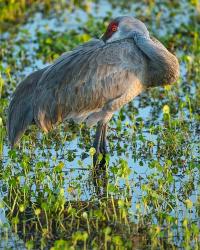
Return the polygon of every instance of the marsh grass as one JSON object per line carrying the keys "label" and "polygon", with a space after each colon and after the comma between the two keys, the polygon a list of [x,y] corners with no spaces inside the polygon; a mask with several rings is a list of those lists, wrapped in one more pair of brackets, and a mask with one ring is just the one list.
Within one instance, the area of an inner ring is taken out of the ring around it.
{"label": "marsh grass", "polygon": [[[197,1],[144,1],[134,4],[127,1],[106,1],[103,13],[100,4],[75,1],[48,1],[34,1],[13,1],[8,4],[4,3],[0,12],[1,20],[1,30],[8,28],[7,32],[1,33],[0,64],[1,73],[0,82],[0,160],[1,203],[0,246],[4,248],[52,249],[199,249],[199,223],[200,209],[199,174],[200,164],[199,160],[200,84],[200,67],[199,10]],[[60,126],[46,136],[33,126],[24,135],[19,146],[11,151],[8,144],[5,129],[7,109],[11,94],[20,80],[27,74],[38,67],[42,67],[56,58],[63,52],[71,49],[79,44],[102,34],[110,17],[116,13],[127,14],[133,13],[147,24],[149,29],[169,48],[178,55],[181,66],[181,79],[171,87],[153,89],[143,94],[125,107],[113,117],[108,134],[110,153],[106,158],[106,168],[95,172],[91,162],[95,150],[91,148],[94,130],[89,130],[84,124],[76,125],[71,122]],[[72,28],[68,22],[72,20],[77,25]],[[18,24],[14,26],[15,20],[19,20]]]}

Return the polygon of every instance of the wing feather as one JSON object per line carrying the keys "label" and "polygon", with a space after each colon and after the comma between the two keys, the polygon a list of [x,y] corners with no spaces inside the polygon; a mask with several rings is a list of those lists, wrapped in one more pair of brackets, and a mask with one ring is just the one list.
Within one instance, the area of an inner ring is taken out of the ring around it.
{"label": "wing feather", "polygon": [[131,78],[130,75],[132,75],[140,77],[144,75],[141,71],[142,66],[145,67],[145,62],[142,61],[141,52],[135,44],[133,39],[126,39],[106,44],[100,40],[94,40],[80,46],[73,51],[63,55],[50,66],[44,73],[38,84],[35,92],[34,117],[37,124],[45,131],[49,131],[53,126],[55,124],[70,116],[71,113],[76,112],[82,112],[86,110],[101,108],[104,103],[122,94],[127,88],[128,82]]}

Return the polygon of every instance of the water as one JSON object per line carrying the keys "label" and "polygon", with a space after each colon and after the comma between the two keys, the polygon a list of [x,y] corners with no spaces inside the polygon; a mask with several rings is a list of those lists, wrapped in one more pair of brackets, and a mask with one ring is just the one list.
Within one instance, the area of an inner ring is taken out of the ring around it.
{"label": "water", "polygon": [[[168,95],[165,99],[161,99],[157,107],[158,100],[154,100],[151,96],[153,92],[147,92],[133,101],[134,108],[139,112],[134,114],[134,121],[128,117],[131,112],[131,108],[126,107],[123,113],[126,117],[122,122],[120,132],[117,131],[115,121],[118,121],[119,112],[115,114],[109,133],[110,147],[113,149],[111,154],[110,165],[119,165],[118,160],[120,157],[127,161],[132,172],[129,177],[129,181],[133,183],[132,189],[134,193],[131,210],[133,214],[136,210],[136,204],[140,203],[145,193],[140,187],[148,182],[148,178],[155,174],[157,179],[162,178],[162,172],[158,174],[154,168],[150,168],[151,161],[158,160],[158,139],[162,139],[162,134],[156,133],[151,133],[150,128],[155,125],[164,126],[162,108],[166,101],[171,101]],[[53,31],[64,33],[71,30],[86,26],[91,14],[100,20],[107,16],[112,9],[112,16],[126,14],[141,15],[144,19],[149,10],[149,6],[138,3],[131,5],[130,9],[125,8],[123,10],[119,7],[113,9],[111,3],[102,0],[100,4],[91,4],[89,13],[79,9],[75,9],[72,13],[65,9],[59,15],[53,14],[44,18],[41,13],[37,13],[32,17],[29,18],[27,23],[21,26],[17,36],[15,38],[16,43],[13,48],[13,57],[16,58],[16,63],[21,71],[16,73],[17,79],[21,78],[30,73],[35,69],[45,67],[48,63],[37,57],[37,52],[39,48],[37,41],[39,32],[43,34]],[[89,200],[94,194],[94,189],[91,183],[91,165],[92,159],[89,157],[88,146],[84,145],[85,140],[81,132],[76,130],[77,136],[72,140],[62,141],[56,151],[57,143],[52,142],[48,147],[32,149],[32,155],[37,156],[30,165],[34,168],[35,164],[39,161],[48,163],[48,167],[50,171],[61,161],[66,162],[63,169],[66,179],[63,187],[67,190],[71,187],[73,182],[77,182],[81,175],[80,187],[81,191],[80,200]],[[194,10],[187,1],[181,1],[179,8],[173,10],[164,5],[159,8],[159,4],[152,9],[152,15],[157,13],[156,23],[154,17],[146,23],[150,26],[152,32],[162,38],[174,33],[186,25],[190,24],[190,18]],[[17,234],[11,233],[9,223],[6,217],[4,209],[1,209],[0,215],[0,219],[3,229],[5,228],[5,223],[8,224],[8,238],[1,241],[0,246],[3,250],[6,247],[23,249],[25,247],[23,243],[19,238]],[[182,189],[184,182],[188,181],[188,176],[182,168],[175,175],[174,185],[170,191],[176,190],[175,196],[179,195],[178,191]],[[171,216],[177,216],[180,222],[186,213],[186,209],[182,202],[177,209],[171,212]],[[17,57],[22,48],[25,52],[26,59],[32,63],[22,69],[21,64],[21,60]],[[5,143],[3,155],[3,166],[13,163],[9,158],[9,147]],[[192,156],[198,158],[199,154],[197,141],[195,140],[190,152]],[[185,63],[181,62],[181,71],[182,81],[186,80],[187,69]],[[198,190],[194,190],[188,197],[194,204],[199,194]],[[75,188],[73,193],[67,193],[65,197],[69,200],[77,199],[77,194]],[[48,178],[43,182],[53,189],[52,180]],[[153,145],[150,153],[147,152],[145,146],[147,142]],[[9,39],[10,35],[8,31],[1,36],[5,39]],[[123,188],[126,181],[122,178],[118,184]],[[74,160],[69,160],[69,152],[74,153],[75,155]],[[22,42],[22,47],[18,43],[28,34],[29,38]],[[42,139],[41,134],[37,134],[38,145]],[[193,86],[190,91],[191,95],[195,93],[195,87]],[[183,91],[180,95],[183,101],[186,101]],[[37,192],[35,184],[32,184],[32,191]],[[22,177],[20,180],[22,186],[26,180]],[[90,137],[94,138],[94,129],[90,133]],[[48,169],[43,166],[42,171],[46,171],[48,176]],[[7,194],[5,192],[1,192],[1,199]],[[4,67],[8,66],[6,60],[2,63]],[[87,154],[85,159],[79,164],[81,158],[84,158],[85,153]],[[165,157],[161,156],[162,160],[160,162],[164,164]],[[116,147],[127,150],[121,152]],[[67,131],[67,135],[71,136],[73,133]],[[144,124],[139,128],[141,119]],[[13,171],[20,173],[19,168]],[[198,181],[198,176],[196,176],[195,185]],[[176,53],[181,57],[181,51]],[[196,219],[195,212],[192,219]],[[185,115],[189,117],[188,110]],[[132,128],[136,125],[136,131]],[[196,140],[196,132],[193,136]],[[31,176],[35,174],[33,169]],[[174,117],[179,117],[179,113]],[[135,137],[135,141],[130,141]],[[140,136],[144,138],[144,143]],[[163,199],[163,203],[168,202]],[[60,133],[65,136],[64,132]],[[120,134],[125,137],[121,138]],[[25,148],[25,152],[29,153]],[[189,160],[184,158],[185,161]]]}

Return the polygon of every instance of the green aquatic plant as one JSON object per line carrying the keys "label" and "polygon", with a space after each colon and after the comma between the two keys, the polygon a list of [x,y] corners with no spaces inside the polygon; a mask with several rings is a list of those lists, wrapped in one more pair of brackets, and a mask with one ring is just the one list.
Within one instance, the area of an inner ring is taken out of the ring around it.
{"label": "green aquatic plant", "polygon": [[[100,4],[94,2],[64,1],[47,1],[40,5],[41,1],[14,1],[0,2],[1,8],[0,29],[8,32],[1,32],[0,45],[0,164],[0,248],[53,249],[128,249],[199,249],[199,239],[200,235],[198,222],[200,213],[199,172],[200,167],[199,152],[200,62],[199,18],[197,1],[143,1],[135,4],[129,1],[106,1],[103,10]],[[99,37],[112,16],[119,12],[123,14],[133,14],[145,22],[150,30],[172,51],[178,56],[181,66],[181,77],[176,84],[148,91],[129,104],[112,118],[109,136],[110,155],[106,156],[106,168],[96,173],[92,167],[92,159],[95,150],[90,147],[94,130],[89,130],[84,124],[76,125],[74,123],[64,124],[46,136],[33,127],[30,128],[33,133],[24,135],[19,147],[11,150],[7,142],[6,127],[7,107],[11,96],[17,84],[30,72],[49,63],[62,53],[93,37]],[[9,7],[14,2],[16,9]]]}

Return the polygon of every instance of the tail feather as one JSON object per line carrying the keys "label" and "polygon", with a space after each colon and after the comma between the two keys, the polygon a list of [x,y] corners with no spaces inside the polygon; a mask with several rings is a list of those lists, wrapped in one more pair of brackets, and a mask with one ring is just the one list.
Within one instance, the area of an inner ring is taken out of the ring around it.
{"label": "tail feather", "polygon": [[34,122],[33,113],[33,94],[38,82],[46,68],[42,69],[34,72],[24,79],[18,86],[15,91],[9,106],[8,113],[7,129],[8,133],[8,137],[12,147],[18,142],[25,131],[30,124]]}

